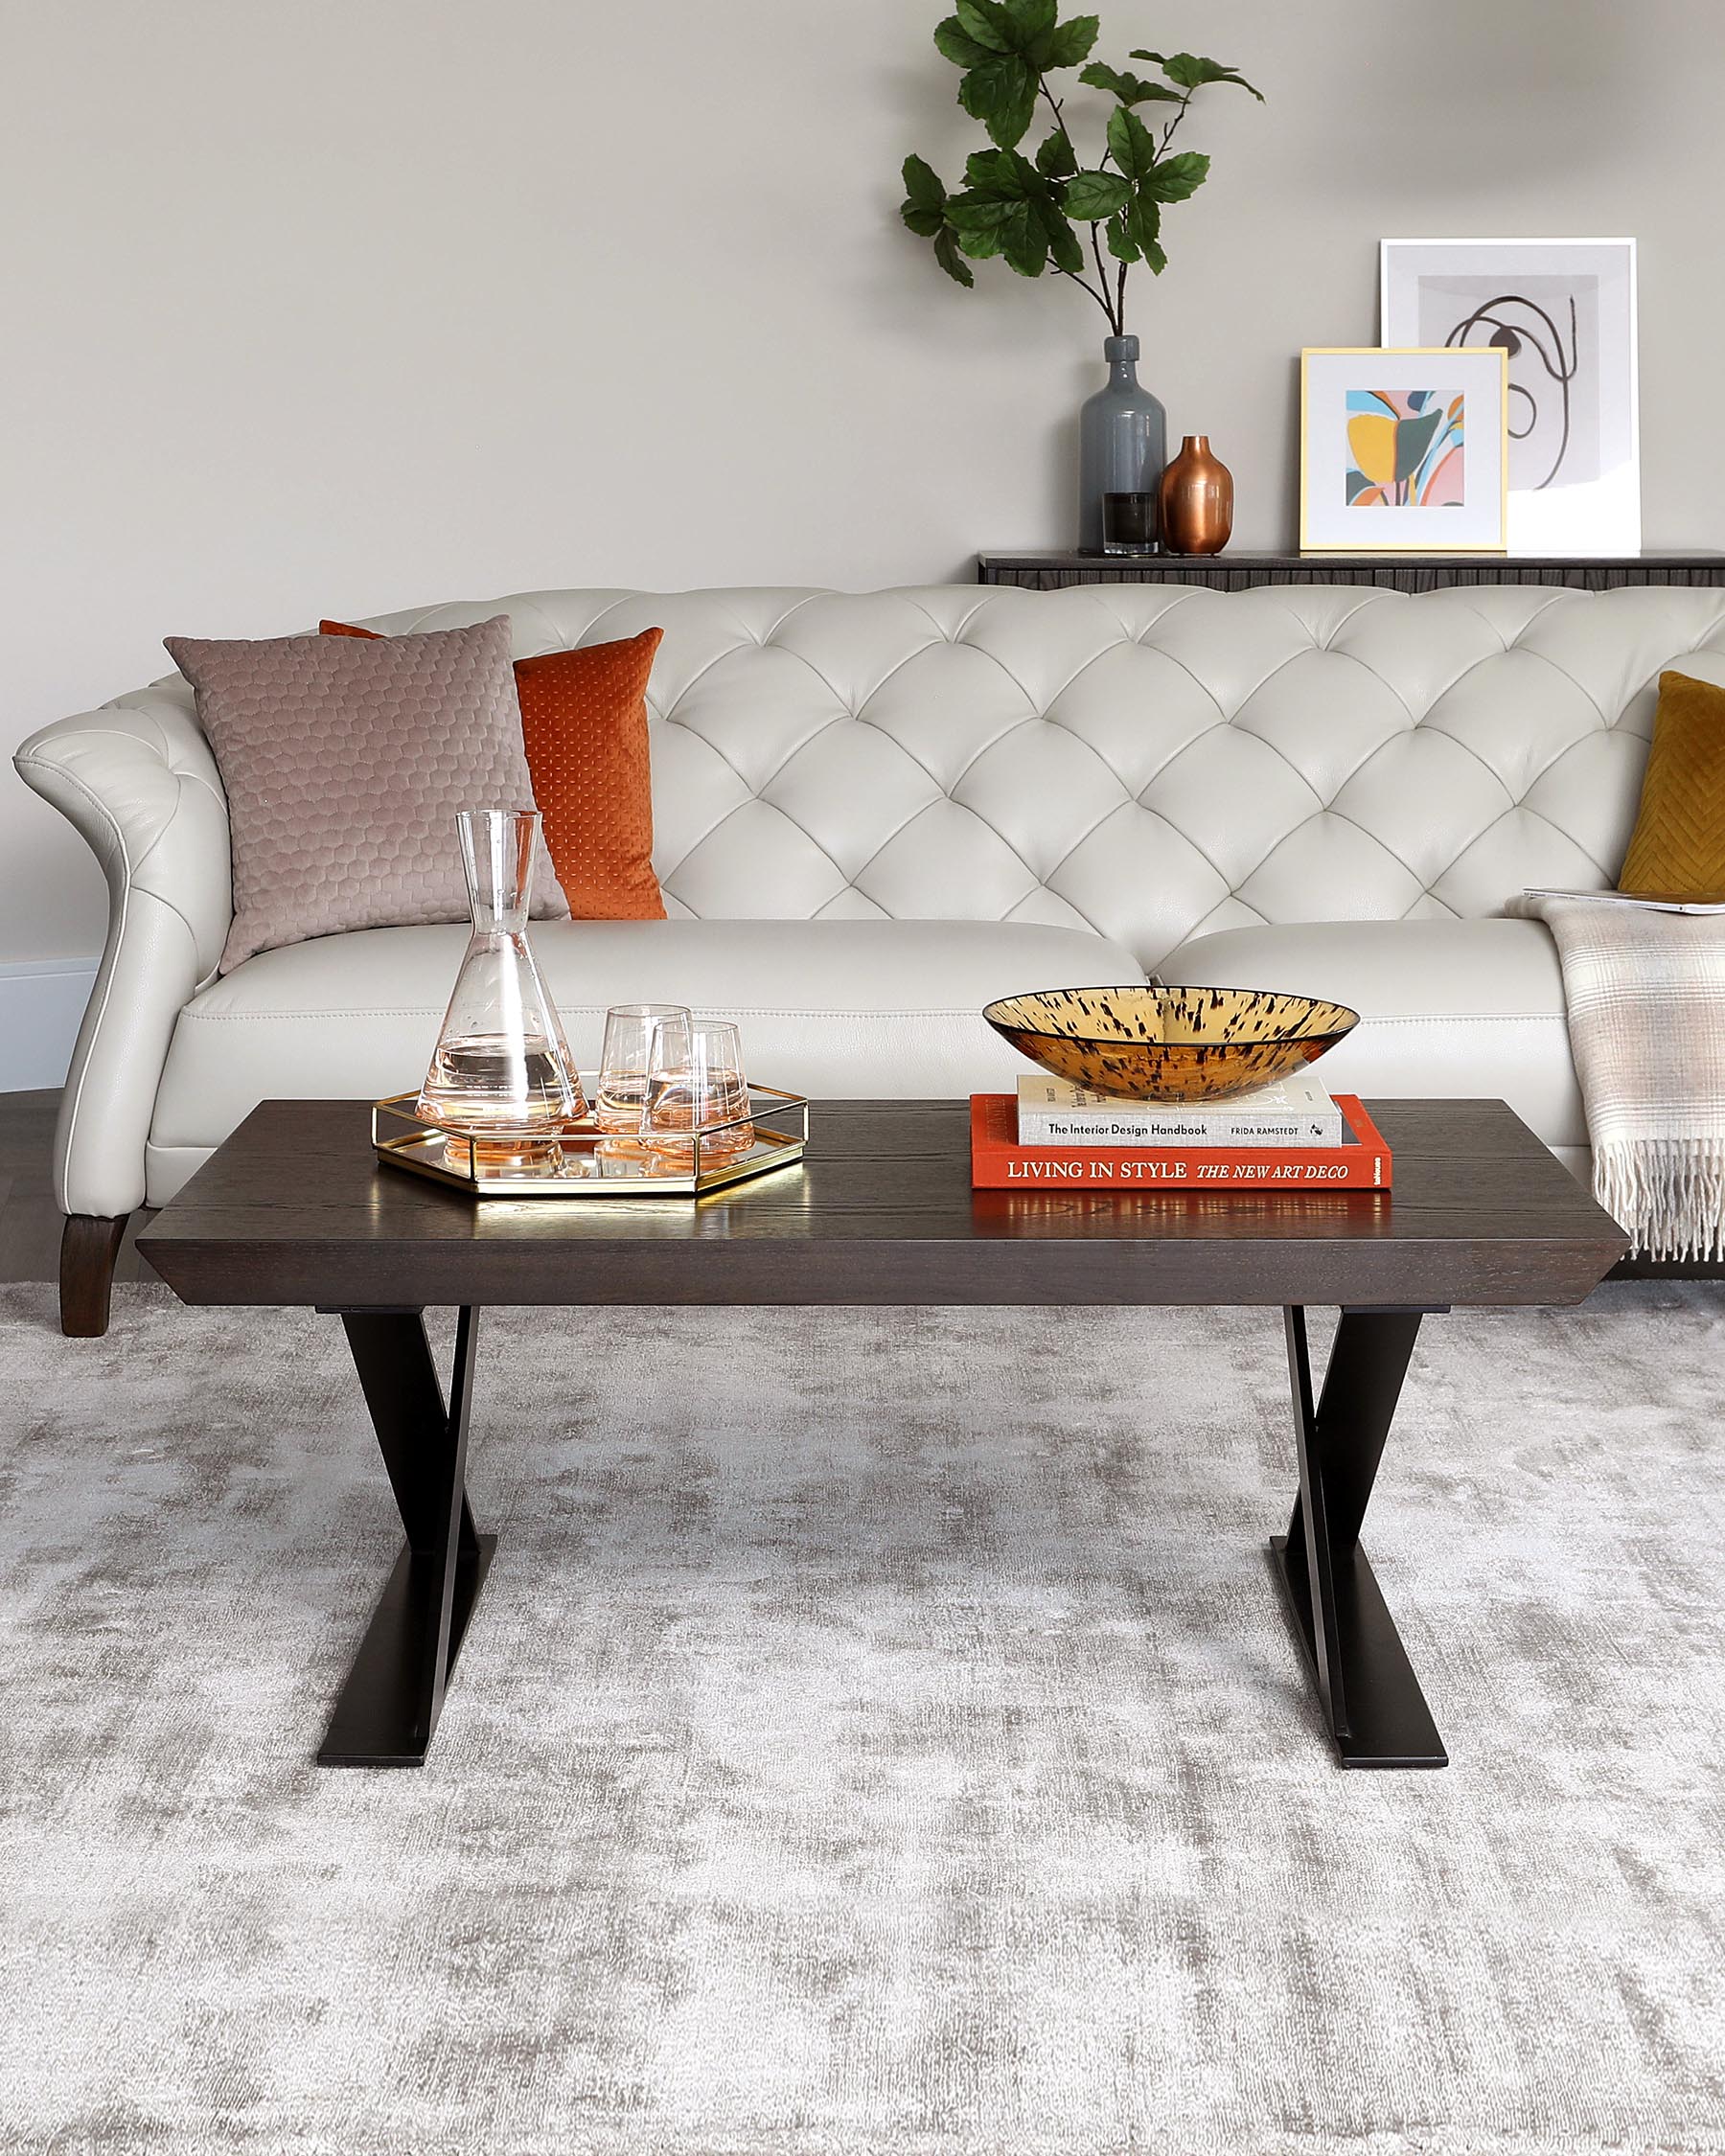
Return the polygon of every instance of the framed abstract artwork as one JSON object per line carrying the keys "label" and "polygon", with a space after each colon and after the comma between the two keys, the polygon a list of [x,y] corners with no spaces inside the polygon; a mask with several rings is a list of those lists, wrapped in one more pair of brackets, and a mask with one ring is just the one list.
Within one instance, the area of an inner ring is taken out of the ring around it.
{"label": "framed abstract artwork", "polygon": [[1507,550],[1517,556],[1636,554],[1641,546],[1637,356],[1637,264],[1634,240],[1385,240],[1381,244],[1381,333],[1386,344],[1443,345],[1453,349],[1498,348],[1508,365],[1509,502]]}
{"label": "framed abstract artwork", "polygon": [[1501,348],[1438,347],[1309,349],[1301,356],[1300,546],[1302,551],[1438,553],[1504,551],[1506,523],[1507,361]]}

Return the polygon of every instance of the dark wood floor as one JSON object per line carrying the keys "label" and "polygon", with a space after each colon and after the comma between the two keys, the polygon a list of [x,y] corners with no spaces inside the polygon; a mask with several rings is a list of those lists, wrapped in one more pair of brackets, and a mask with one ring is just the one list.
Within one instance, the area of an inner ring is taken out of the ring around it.
{"label": "dark wood floor", "polygon": [[[51,1188],[51,1150],[58,1098],[57,1090],[0,1094],[0,1282],[57,1281],[61,1217]],[[116,1280],[156,1279],[135,1251],[135,1236],[150,1216],[143,1212],[133,1215],[116,1270]]]}
{"label": "dark wood floor", "polygon": [[[57,1090],[0,1094],[0,1282],[57,1282],[62,1220],[51,1189],[51,1151],[58,1096]],[[1696,1279],[1721,1279],[1717,1267],[1643,1261],[1626,1261],[1616,1269],[1613,1277]],[[116,1281],[154,1280],[157,1276],[136,1253],[135,1237],[152,1216],[142,1209],[132,1216],[115,1272]]]}

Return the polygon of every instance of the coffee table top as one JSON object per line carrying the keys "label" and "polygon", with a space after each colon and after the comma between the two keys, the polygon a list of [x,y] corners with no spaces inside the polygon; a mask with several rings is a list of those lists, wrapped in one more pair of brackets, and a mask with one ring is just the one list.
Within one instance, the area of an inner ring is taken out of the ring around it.
{"label": "coffee table top", "polygon": [[1625,1235],[1502,1102],[1400,1100],[1368,1104],[1394,1153],[1394,1190],[1320,1193],[972,1191],[967,1102],[816,1102],[803,1163],[701,1198],[480,1201],[376,1162],[367,1106],[359,1102],[269,1101],[251,1113],[139,1238],[139,1250],[188,1303],[375,1306],[477,1304],[1331,1304],[1415,1306],[1579,1301],[1628,1249]]}

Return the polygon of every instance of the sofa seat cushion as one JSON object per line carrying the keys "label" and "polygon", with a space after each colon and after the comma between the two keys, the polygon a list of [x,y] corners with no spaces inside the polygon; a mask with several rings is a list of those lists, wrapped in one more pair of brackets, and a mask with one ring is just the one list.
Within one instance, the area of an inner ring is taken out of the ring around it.
{"label": "sofa seat cushion", "polygon": [[[1083,930],[1033,923],[679,921],[536,923],[531,940],[582,1068],[596,1066],[607,1006],[624,1000],[672,1000],[738,1021],[751,1076],[820,1097],[950,1097],[1010,1085],[1026,1066],[980,1019],[982,1005],[1000,996],[1039,986],[1140,982],[1143,971],[1121,947]],[[418,1087],[428,1061],[468,935],[462,928],[420,927],[366,930],[262,952],[200,992],[179,1015],[155,1105],[150,1160],[150,1202],[158,1204],[263,1097],[376,1097]]]}
{"label": "sofa seat cushion", "polygon": [[1272,989],[1336,999],[1361,1012],[1360,1026],[1316,1067],[1327,1088],[1363,1096],[1501,1097],[1552,1148],[1585,1148],[1589,1140],[1570,1047],[1562,979],[1553,942],[1540,922],[1489,918],[1465,921],[1368,921],[1271,926],[1216,932],[1183,944],[1158,970],[1168,982]]}

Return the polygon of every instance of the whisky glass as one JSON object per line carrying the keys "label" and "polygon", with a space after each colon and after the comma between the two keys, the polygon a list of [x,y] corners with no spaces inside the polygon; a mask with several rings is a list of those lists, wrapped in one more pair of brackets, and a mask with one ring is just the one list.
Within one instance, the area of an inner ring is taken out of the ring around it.
{"label": "whisky glass", "polygon": [[752,1150],[755,1140],[737,1026],[727,1021],[690,1020],[680,1069],[668,1062],[651,1071],[647,1112],[642,1130],[642,1141],[651,1150],[700,1169],[727,1164]]}
{"label": "whisky glass", "polygon": [[648,1110],[650,1075],[683,1070],[688,1061],[689,1008],[663,1002],[614,1005],[608,1011],[593,1109],[593,1123],[610,1136],[640,1141]]}

